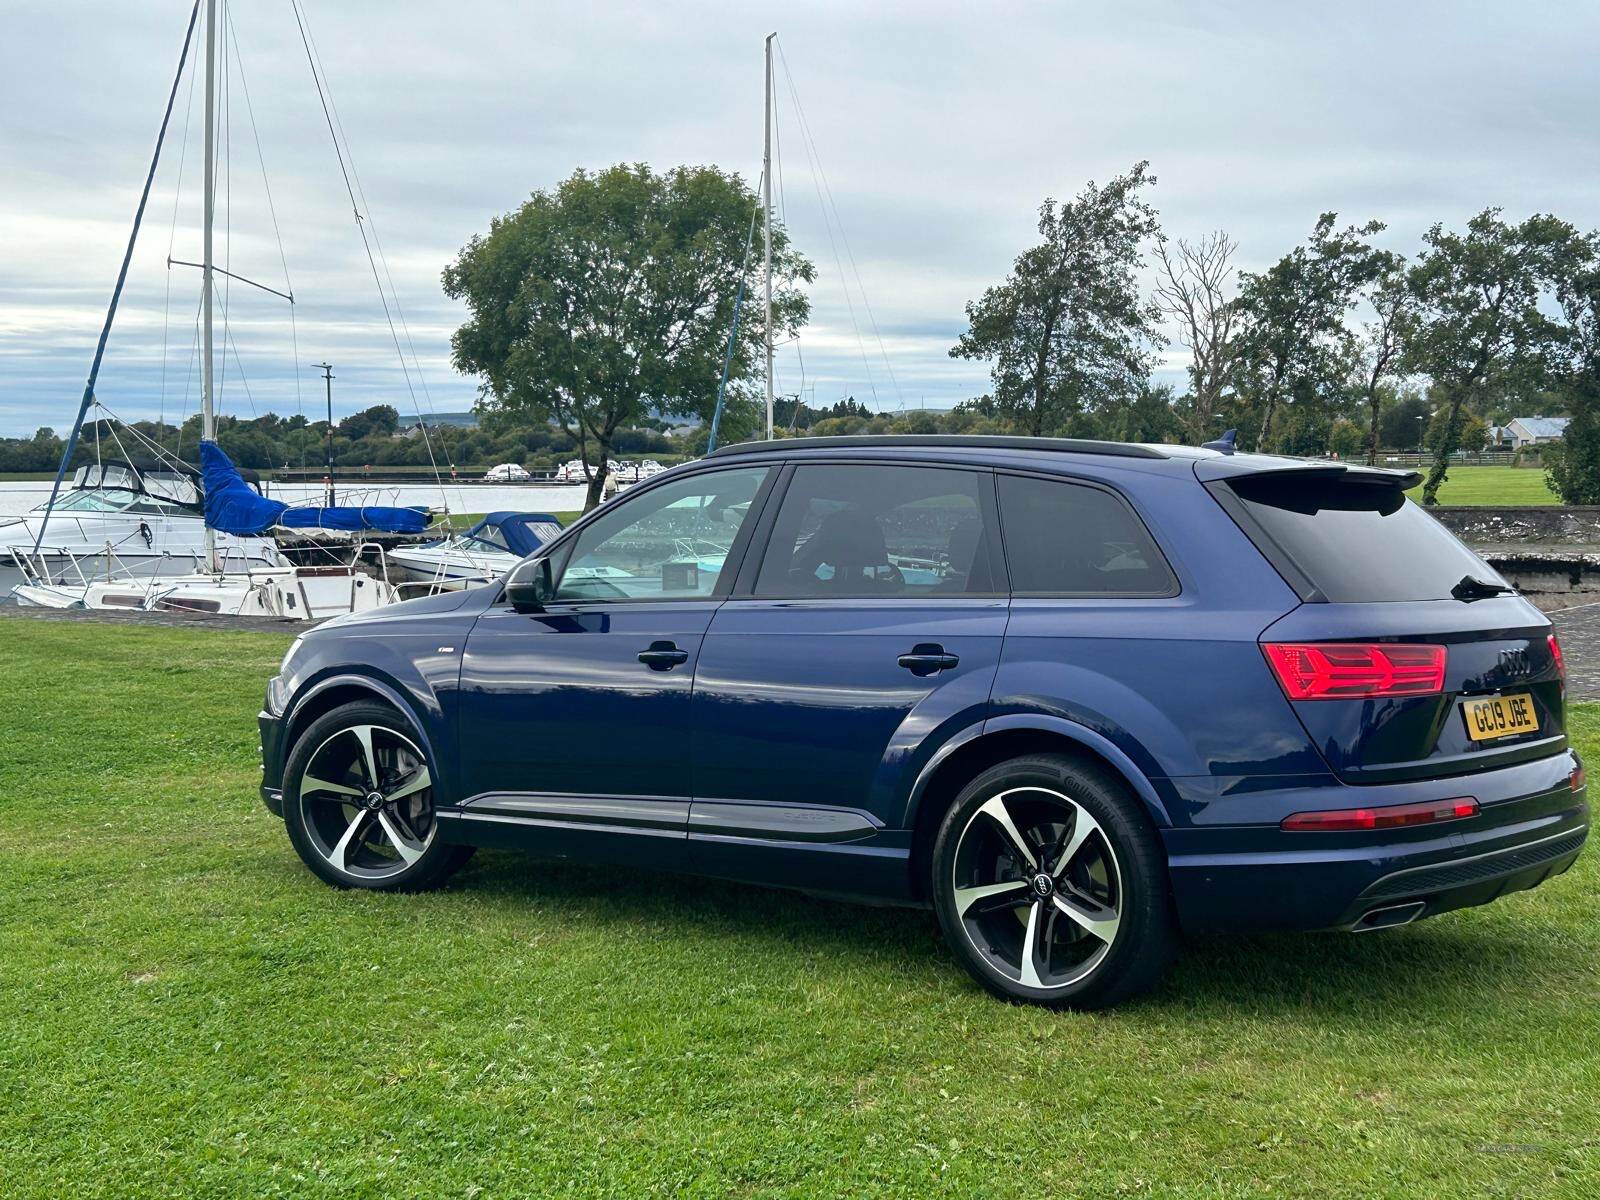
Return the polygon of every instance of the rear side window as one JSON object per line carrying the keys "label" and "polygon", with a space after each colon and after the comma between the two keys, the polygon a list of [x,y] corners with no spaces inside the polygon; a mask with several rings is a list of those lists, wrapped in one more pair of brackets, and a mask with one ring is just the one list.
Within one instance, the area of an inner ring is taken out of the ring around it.
{"label": "rear side window", "polygon": [[1119,497],[1097,488],[1055,480],[1001,475],[997,485],[1012,593],[1027,594],[1140,597],[1174,595],[1178,590],[1174,574],[1137,516]]}
{"label": "rear side window", "polygon": [[755,594],[762,597],[900,597],[992,594],[998,591],[992,557],[991,505],[984,502],[991,478],[987,473],[933,467],[866,465],[803,465],[796,468],[780,509],[757,579]]}
{"label": "rear side window", "polygon": [[1452,588],[1466,576],[1497,582],[1500,577],[1452,534],[1395,487],[1275,473],[1235,479],[1229,484],[1258,528],[1246,530],[1266,556],[1282,569],[1284,560],[1329,602],[1388,602],[1451,599]]}

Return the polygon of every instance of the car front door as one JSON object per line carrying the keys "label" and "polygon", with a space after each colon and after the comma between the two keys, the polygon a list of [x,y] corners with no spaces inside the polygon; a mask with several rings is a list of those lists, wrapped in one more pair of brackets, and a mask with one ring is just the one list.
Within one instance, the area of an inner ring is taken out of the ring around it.
{"label": "car front door", "polygon": [[556,549],[554,596],[539,612],[519,612],[502,599],[477,621],[466,643],[461,676],[459,740],[463,765],[462,807],[500,826],[540,834],[517,839],[560,849],[559,832],[626,832],[683,837],[691,782],[690,698],[703,636],[736,567],[752,512],[764,495],[767,467],[696,472],[622,498]]}
{"label": "car front door", "polygon": [[866,463],[801,464],[791,468],[759,563],[747,562],[735,593],[714,615],[700,655],[695,691],[695,799],[690,816],[691,854],[699,870],[827,888],[830,870],[849,891],[879,890],[859,872],[903,876],[898,805],[941,731],[983,718],[1008,621],[991,474],[986,470]]}

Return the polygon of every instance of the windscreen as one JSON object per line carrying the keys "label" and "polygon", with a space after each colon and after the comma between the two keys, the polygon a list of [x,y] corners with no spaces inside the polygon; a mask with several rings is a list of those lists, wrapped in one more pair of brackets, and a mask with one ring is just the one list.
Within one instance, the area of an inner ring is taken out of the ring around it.
{"label": "windscreen", "polygon": [[1451,599],[1452,589],[1465,577],[1501,583],[1501,577],[1426,512],[1406,498],[1398,486],[1305,476],[1292,472],[1260,474],[1232,480],[1229,484],[1268,541],[1257,545],[1271,559],[1281,554],[1331,602],[1348,603]]}

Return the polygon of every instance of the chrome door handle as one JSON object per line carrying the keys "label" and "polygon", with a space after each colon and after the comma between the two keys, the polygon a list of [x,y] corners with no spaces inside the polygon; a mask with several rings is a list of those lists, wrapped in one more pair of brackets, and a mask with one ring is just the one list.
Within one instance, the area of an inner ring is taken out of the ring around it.
{"label": "chrome door handle", "polygon": [[897,660],[899,666],[910,671],[916,676],[923,677],[942,671],[955,668],[959,662],[958,656],[946,652],[940,644],[917,644],[909,653],[901,655]]}
{"label": "chrome door handle", "polygon": [[670,640],[653,642],[648,649],[637,653],[638,661],[657,671],[667,671],[688,661],[688,652],[677,647]]}

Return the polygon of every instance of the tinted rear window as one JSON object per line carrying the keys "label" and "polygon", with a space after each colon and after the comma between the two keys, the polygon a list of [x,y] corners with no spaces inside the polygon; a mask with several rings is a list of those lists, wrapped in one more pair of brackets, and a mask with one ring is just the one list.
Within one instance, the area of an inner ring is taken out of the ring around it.
{"label": "tinted rear window", "polygon": [[1375,602],[1449,599],[1453,588],[1465,575],[1496,582],[1501,578],[1457,538],[1394,487],[1306,478],[1274,473],[1233,480],[1230,485],[1267,540],[1255,539],[1269,559],[1285,558],[1330,602]]}
{"label": "tinted rear window", "polygon": [[999,500],[1011,586],[1013,593],[1080,596],[1165,596],[1178,591],[1172,572],[1140,521],[1120,498],[1094,487],[1029,477],[1000,475]]}

